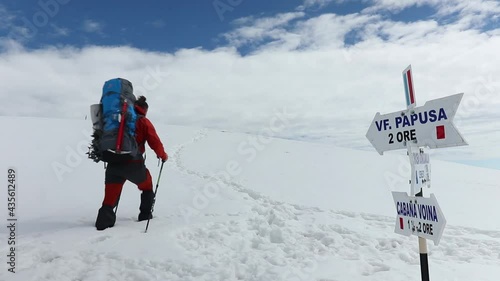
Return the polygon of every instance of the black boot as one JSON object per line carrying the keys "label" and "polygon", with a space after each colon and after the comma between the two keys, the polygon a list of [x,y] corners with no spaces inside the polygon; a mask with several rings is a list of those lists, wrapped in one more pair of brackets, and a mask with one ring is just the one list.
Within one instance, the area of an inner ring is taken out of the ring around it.
{"label": "black boot", "polygon": [[143,191],[141,195],[140,213],[138,217],[138,221],[142,221],[144,220],[151,219],[152,217],[152,213],[151,211],[154,200],[154,192],[151,190],[147,191]]}
{"label": "black boot", "polygon": [[114,225],[116,220],[116,216],[113,210],[112,206],[103,205],[99,210],[95,225],[97,230],[103,230],[109,227],[113,227]]}

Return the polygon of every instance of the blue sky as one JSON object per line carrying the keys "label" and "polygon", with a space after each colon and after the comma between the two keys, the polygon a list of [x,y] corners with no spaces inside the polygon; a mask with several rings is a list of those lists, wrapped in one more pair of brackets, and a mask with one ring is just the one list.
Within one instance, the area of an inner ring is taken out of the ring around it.
{"label": "blue sky", "polygon": [[[120,1],[119,6],[113,1],[73,1],[60,6],[60,11],[50,19],[50,23],[43,27],[38,28],[39,32],[27,42],[26,46],[33,48],[38,48],[45,45],[64,44],[80,46],[89,44],[102,45],[128,45],[139,48],[157,51],[174,51],[180,48],[192,48],[200,46],[207,48],[212,48],[221,43],[218,35],[229,30],[231,26],[231,21],[237,18],[264,13],[273,13],[289,9],[299,5],[299,1],[277,1],[274,5],[265,1],[244,1],[236,7],[218,14],[212,1],[141,1],[139,5],[137,1]],[[10,1],[4,4],[7,9],[19,17],[13,23],[20,26],[28,26],[21,18],[26,18],[34,23],[33,15],[43,9],[34,1]],[[286,6],[277,2],[287,2]]]}
{"label": "blue sky", "polygon": [[[139,2],[130,0],[120,1],[119,5],[114,1],[105,1],[47,0],[39,2],[48,4],[40,5],[38,1],[8,1],[3,4],[3,9],[16,18],[10,24],[24,29],[28,36],[18,30],[10,34],[15,38],[23,38],[26,48],[41,48],[45,46],[62,45],[82,46],[91,45],[116,46],[127,45],[146,50],[172,52],[182,48],[192,48],[201,47],[207,49],[212,49],[227,43],[220,35],[234,29],[234,20],[247,17],[268,17],[280,13],[284,13],[307,9],[307,13],[302,18],[312,18],[325,13],[334,13],[340,15],[359,13],[370,6],[370,1],[343,1],[339,3],[326,1],[322,4],[316,4],[306,8],[301,0],[279,1],[251,0],[219,0],[213,1],[199,0],[177,1],[158,1],[148,0]],[[426,19],[436,13],[436,9],[428,5],[413,5],[402,10],[384,11],[378,13],[383,17],[406,22]],[[357,34],[353,33],[345,38],[347,44],[357,43]],[[1,35],[8,35],[13,29],[3,29]],[[247,47],[239,50],[244,53],[250,51]]]}
{"label": "blue sky", "polygon": [[405,105],[401,73],[410,63],[413,68],[417,101],[420,105],[429,100],[463,92],[464,98],[456,116],[456,124],[470,146],[435,152],[436,158],[499,168],[500,150],[495,148],[500,142],[500,56],[500,2],[487,0],[359,0],[281,0],[277,1],[247,0],[139,1],[97,1],[57,0],[25,1],[4,0],[0,4],[0,82],[3,87],[0,97],[8,103],[0,109],[0,116],[26,116],[82,119],[88,112],[88,105],[94,103],[105,80],[119,76],[132,80],[137,93],[145,94],[154,106],[149,111],[151,119],[169,124],[260,134],[277,112],[293,112],[296,117],[289,128],[275,136],[283,138],[319,142],[357,149],[374,151],[364,136],[376,112],[387,113],[401,110]]}

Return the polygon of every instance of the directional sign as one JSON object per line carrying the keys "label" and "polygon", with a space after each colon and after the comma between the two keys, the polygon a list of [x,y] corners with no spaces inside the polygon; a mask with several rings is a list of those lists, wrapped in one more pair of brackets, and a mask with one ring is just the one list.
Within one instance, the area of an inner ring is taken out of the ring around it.
{"label": "directional sign", "polygon": [[383,115],[377,113],[374,118],[366,136],[373,146],[381,155],[386,151],[401,149],[405,148],[409,145],[420,146],[427,146],[431,148],[438,148],[467,145],[467,144],[452,122],[464,93],[462,93],[426,102],[424,106],[412,108],[405,110]]}
{"label": "directional sign", "polygon": [[433,193],[430,198],[420,197],[411,197],[405,192],[392,192],[397,211],[397,217],[395,231],[396,233],[408,236],[414,235],[434,241],[434,245],[438,245],[446,224],[446,220]]}

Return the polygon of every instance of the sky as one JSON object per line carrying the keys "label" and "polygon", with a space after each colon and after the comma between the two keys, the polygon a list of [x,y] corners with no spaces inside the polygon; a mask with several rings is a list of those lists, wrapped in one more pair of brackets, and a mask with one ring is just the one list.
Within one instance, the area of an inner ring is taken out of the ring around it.
{"label": "sky", "polygon": [[159,1],[121,1],[119,5],[110,1],[45,0],[27,1],[3,0],[0,5],[0,96],[6,103],[0,110],[0,116],[19,116],[82,119],[88,114],[90,104],[98,102],[104,81],[117,77],[129,79],[134,85],[136,95],[145,94],[150,104],[149,116],[152,122],[257,134],[266,131],[276,116],[286,116],[292,124],[275,137],[317,142],[364,150],[373,150],[365,135],[376,112],[388,113],[404,109],[406,104],[401,73],[408,65],[412,65],[417,103],[422,106],[425,101],[464,92],[464,97],[455,119],[456,125],[470,145],[466,147],[441,149],[432,152],[436,158],[500,169],[500,110],[500,59],[497,52],[500,47],[500,1],[414,0],[364,0],[360,1],[324,0],[263,1],[259,0]]}

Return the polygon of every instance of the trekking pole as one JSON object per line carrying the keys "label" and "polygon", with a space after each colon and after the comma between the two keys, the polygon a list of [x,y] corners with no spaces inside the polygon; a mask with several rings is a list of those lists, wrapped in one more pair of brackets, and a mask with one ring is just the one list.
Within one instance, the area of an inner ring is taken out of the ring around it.
{"label": "trekking pole", "polygon": [[115,217],[117,212],[119,201],[120,201],[121,193],[120,194],[117,200],[114,212],[115,213]]}
{"label": "trekking pole", "polygon": [[[154,209],[155,202],[156,200],[156,196],[160,180],[163,167],[164,163],[163,161],[160,168],[159,175],[157,181],[156,187],[154,193],[153,201],[151,209],[151,214],[153,213]],[[148,227],[150,222],[150,218],[149,216],[145,230],[145,233],[147,233]]]}

